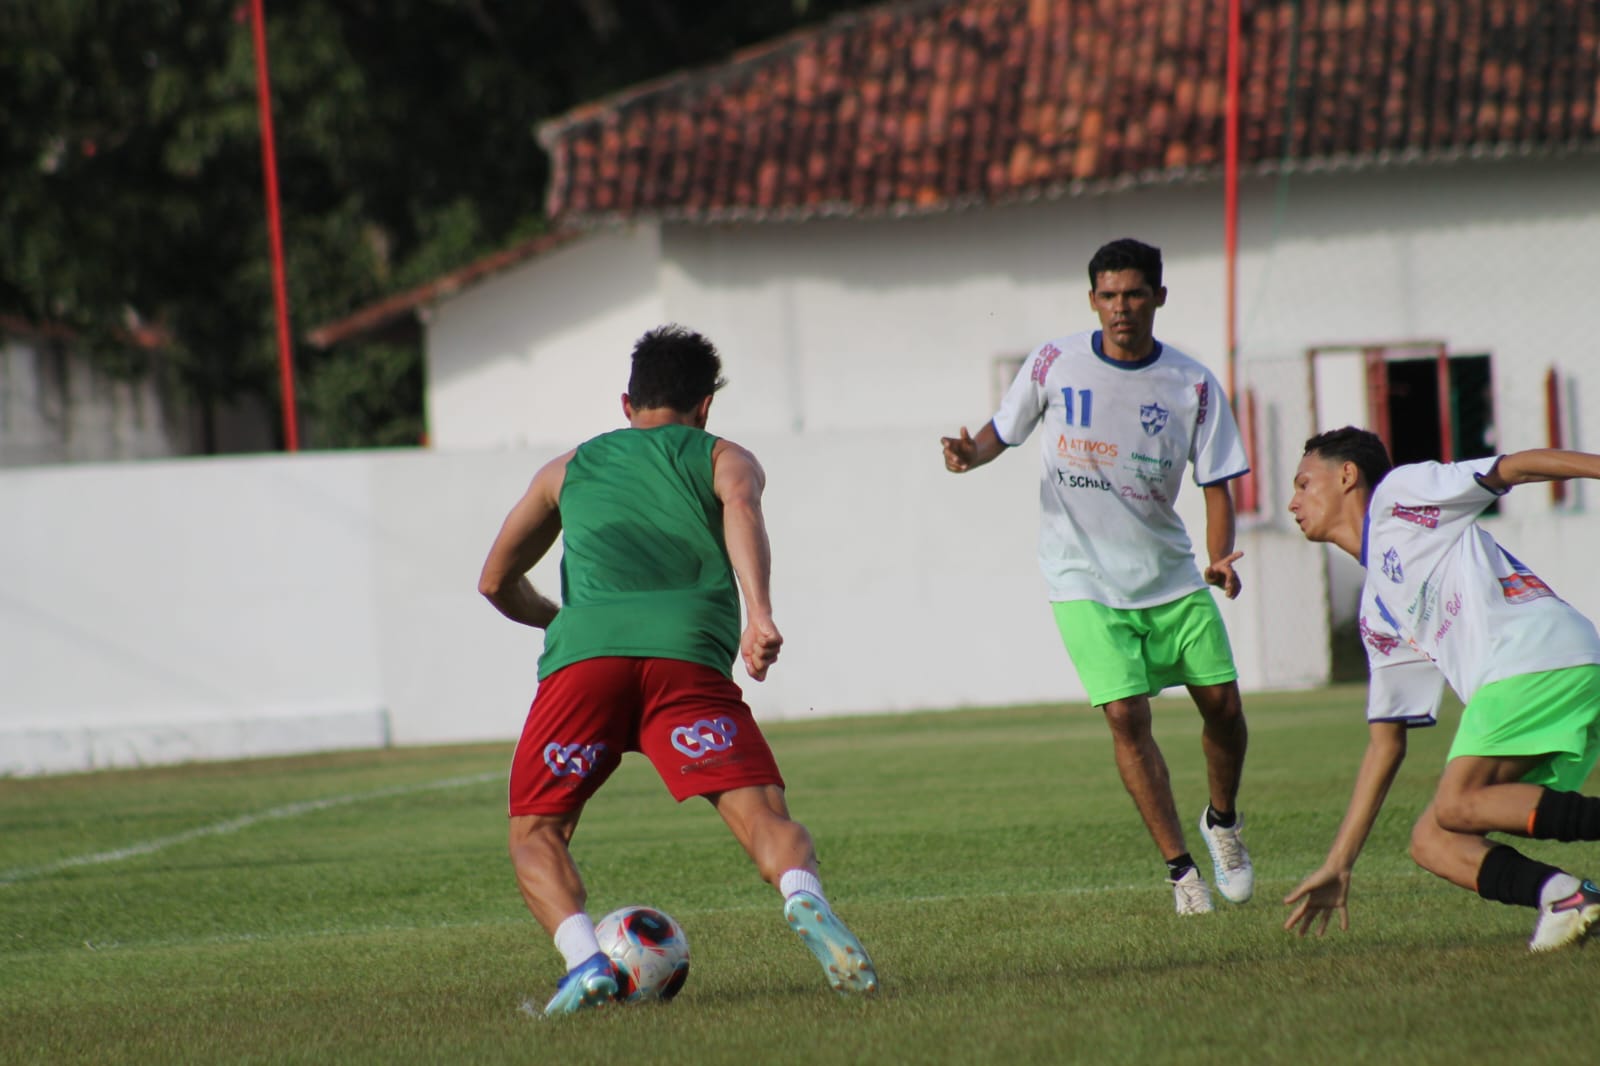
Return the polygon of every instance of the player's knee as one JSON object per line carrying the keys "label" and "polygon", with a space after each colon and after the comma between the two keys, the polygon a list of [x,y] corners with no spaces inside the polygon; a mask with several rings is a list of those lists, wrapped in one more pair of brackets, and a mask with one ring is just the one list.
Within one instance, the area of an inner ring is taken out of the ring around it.
{"label": "player's knee", "polygon": [[1197,709],[1206,722],[1215,725],[1229,725],[1243,720],[1242,701],[1236,685],[1230,684],[1195,693]]}
{"label": "player's knee", "polygon": [[1438,822],[1435,808],[1430,808],[1413,824],[1409,846],[1409,856],[1418,866],[1435,873],[1439,867],[1439,858],[1445,835],[1443,828]]}
{"label": "player's knee", "polygon": [[1453,833],[1473,833],[1479,831],[1474,811],[1475,806],[1469,793],[1451,789],[1441,789],[1435,797],[1433,805],[1434,819],[1440,829]]}
{"label": "player's knee", "polygon": [[1107,723],[1115,738],[1126,740],[1138,740],[1148,737],[1151,732],[1151,715],[1147,702],[1136,700],[1120,700],[1105,704],[1102,708]]}

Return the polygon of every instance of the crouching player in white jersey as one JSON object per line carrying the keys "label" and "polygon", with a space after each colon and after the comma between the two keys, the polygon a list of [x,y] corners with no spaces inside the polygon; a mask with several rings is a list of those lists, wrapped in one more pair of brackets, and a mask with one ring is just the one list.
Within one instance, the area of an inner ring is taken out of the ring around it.
{"label": "crouching player in white jersey", "polygon": [[1408,727],[1433,725],[1446,680],[1465,706],[1433,799],[1413,827],[1410,853],[1421,867],[1488,900],[1539,909],[1530,949],[1543,952],[1581,942],[1600,919],[1600,887],[1487,838],[1489,833],[1559,841],[1600,841],[1600,799],[1577,793],[1600,754],[1600,637],[1594,625],[1494,540],[1475,520],[1488,505],[1516,484],[1600,476],[1600,454],[1541,449],[1451,464],[1426,462],[1392,468],[1384,443],[1370,431],[1347,427],[1310,438],[1298,468],[1289,509],[1306,538],[1344,548],[1367,568],[1359,622],[1371,666],[1368,704],[1369,740],[1349,805],[1324,864],[1285,898],[1294,909],[1284,927],[1323,934],[1334,911],[1348,929],[1347,899],[1352,869],[1404,756]]}
{"label": "crouching player in white jersey", "polygon": [[[1229,639],[1208,583],[1237,598],[1234,510],[1227,482],[1249,471],[1236,425],[1219,383],[1201,363],[1153,338],[1154,313],[1165,303],[1160,250],[1131,239],[1101,246],[1089,263],[1090,302],[1102,329],[1058,338],[1036,348],[1024,363],[995,417],[976,434],[942,438],[946,468],[959,474],[984,464],[1021,442],[1043,421],[1039,557],[1062,640],[1092,703],[1103,711],[1111,730],[1119,774],[1165,862],[1179,915],[1212,912],[1211,892],[1189,854],[1163,754],[1153,738],[1150,696],[1171,685],[1185,684],[1204,720],[1202,746],[1208,767],[1209,804],[1198,823],[1213,860],[1217,888],[1229,901],[1244,903],[1253,893],[1253,872],[1235,805],[1248,740]],[[1187,466],[1206,495],[1208,565],[1202,574],[1174,504]]]}

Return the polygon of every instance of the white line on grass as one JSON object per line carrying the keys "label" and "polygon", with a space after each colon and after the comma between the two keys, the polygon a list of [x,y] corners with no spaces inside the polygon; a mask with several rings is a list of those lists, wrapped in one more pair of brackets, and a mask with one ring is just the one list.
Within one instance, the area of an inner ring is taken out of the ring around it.
{"label": "white line on grass", "polygon": [[505,778],[503,770],[462,777],[450,778],[417,785],[398,786],[373,791],[300,802],[245,815],[171,835],[113,850],[71,857],[40,866],[17,868],[0,872],[0,887],[76,867],[110,863],[150,854],[203,837],[227,835],[263,822],[291,818],[337,807],[378,799],[468,786]]}

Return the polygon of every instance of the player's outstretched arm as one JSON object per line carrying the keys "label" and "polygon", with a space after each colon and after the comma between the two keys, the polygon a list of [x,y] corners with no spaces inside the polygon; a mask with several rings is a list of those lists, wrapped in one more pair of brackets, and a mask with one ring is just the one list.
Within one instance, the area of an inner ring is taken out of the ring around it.
{"label": "player's outstretched arm", "polygon": [[1517,484],[1578,478],[1600,479],[1600,455],[1570,450],[1552,449],[1532,449],[1503,455],[1482,479],[1485,485],[1498,492]]}
{"label": "player's outstretched arm", "polygon": [[963,425],[957,437],[941,437],[945,466],[950,472],[963,473],[990,462],[1005,450],[1006,446],[995,431],[992,422],[986,422],[974,438]]}
{"label": "player's outstretched arm", "polygon": [[1347,810],[1323,865],[1305,879],[1285,897],[1284,903],[1294,908],[1283,926],[1286,931],[1297,931],[1302,937],[1314,929],[1319,936],[1324,933],[1333,914],[1338,912],[1341,930],[1347,930],[1349,925],[1347,902],[1351,873],[1406,752],[1406,726],[1396,722],[1369,723],[1369,740]]}
{"label": "player's outstretched arm", "polygon": [[528,489],[508,515],[485,560],[478,584],[479,591],[506,617],[522,624],[541,629],[547,628],[559,611],[559,605],[536,590],[525,574],[550,550],[561,530],[561,520],[557,504],[567,464],[573,453],[569,451],[546,465],[536,474]]}
{"label": "player's outstretched arm", "polygon": [[724,541],[744,599],[746,622],[739,648],[747,673],[753,680],[763,681],[771,665],[777,660],[783,639],[773,620],[770,593],[771,553],[761,502],[765,484],[765,473],[753,454],[728,440],[719,440],[713,453],[713,488],[723,506]]}
{"label": "player's outstretched arm", "polygon": [[1209,563],[1202,572],[1203,579],[1210,585],[1220,587],[1229,599],[1237,598],[1242,588],[1242,583],[1233,565],[1244,554],[1234,549],[1236,528],[1235,512],[1228,483],[1224,482],[1204,487],[1207,521],[1207,543]]}

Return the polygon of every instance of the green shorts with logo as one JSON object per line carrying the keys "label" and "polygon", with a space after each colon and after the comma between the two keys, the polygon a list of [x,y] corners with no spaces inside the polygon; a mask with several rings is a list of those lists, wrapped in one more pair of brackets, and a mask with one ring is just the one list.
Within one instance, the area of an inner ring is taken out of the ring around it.
{"label": "green shorts with logo", "polygon": [[1586,665],[1512,677],[1485,685],[1476,692],[1462,713],[1448,756],[1546,756],[1537,766],[1522,777],[1522,781],[1565,791],[1579,791],[1600,756],[1600,665]]}
{"label": "green shorts with logo", "polygon": [[1088,599],[1051,603],[1061,638],[1092,704],[1097,706],[1134,695],[1153,695],[1172,685],[1214,685],[1236,680],[1237,674],[1226,629],[1210,589],[1200,589],[1175,601],[1147,608],[1127,609],[1108,607]]}

